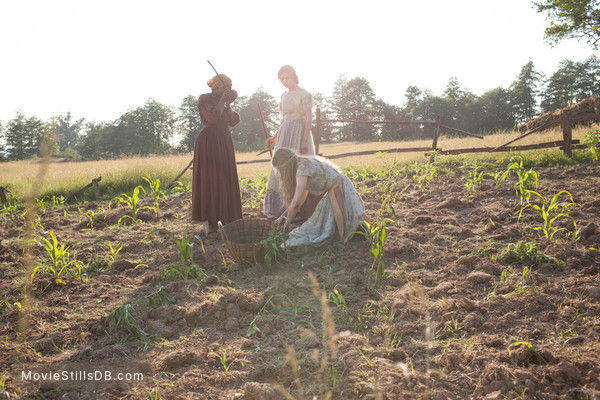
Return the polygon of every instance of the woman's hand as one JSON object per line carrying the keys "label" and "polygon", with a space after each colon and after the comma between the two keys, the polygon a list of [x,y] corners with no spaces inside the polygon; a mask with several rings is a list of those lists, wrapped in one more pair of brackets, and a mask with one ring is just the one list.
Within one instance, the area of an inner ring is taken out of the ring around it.
{"label": "woman's hand", "polygon": [[236,90],[228,90],[223,93],[223,98],[225,102],[229,104],[236,100],[238,95]]}
{"label": "woman's hand", "polygon": [[275,136],[273,137],[268,137],[270,138],[266,139],[266,143],[265,143],[267,148],[269,148],[273,147],[276,141],[276,137]]}
{"label": "woman's hand", "polygon": [[300,154],[307,154],[309,149],[308,143],[304,142],[302,142],[300,148]]}

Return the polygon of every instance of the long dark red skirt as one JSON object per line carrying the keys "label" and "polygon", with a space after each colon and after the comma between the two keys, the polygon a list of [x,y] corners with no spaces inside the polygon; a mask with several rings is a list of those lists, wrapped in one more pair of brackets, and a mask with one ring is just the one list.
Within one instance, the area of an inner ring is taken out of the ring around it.
{"label": "long dark red skirt", "polygon": [[218,220],[225,224],[242,218],[241,195],[240,191],[233,143],[231,134],[227,128],[221,127],[205,127],[198,135],[195,142],[194,153],[192,192],[192,220],[199,221],[209,221],[212,228],[216,228]]}

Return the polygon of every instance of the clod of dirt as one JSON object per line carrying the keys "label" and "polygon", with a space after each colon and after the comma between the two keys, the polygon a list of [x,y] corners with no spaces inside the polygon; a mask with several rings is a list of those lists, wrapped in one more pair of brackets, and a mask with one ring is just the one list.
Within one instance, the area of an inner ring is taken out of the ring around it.
{"label": "clod of dirt", "polygon": [[584,293],[591,298],[596,300],[600,300],[600,287],[598,286],[589,286],[584,289]]}
{"label": "clod of dirt", "polygon": [[272,384],[266,383],[252,382],[248,382],[242,387],[248,396],[248,400],[280,400],[283,396]]}

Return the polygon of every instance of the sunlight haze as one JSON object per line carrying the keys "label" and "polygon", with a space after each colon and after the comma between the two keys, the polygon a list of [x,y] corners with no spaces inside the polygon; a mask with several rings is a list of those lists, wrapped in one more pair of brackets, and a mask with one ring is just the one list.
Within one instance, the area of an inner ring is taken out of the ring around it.
{"label": "sunlight haze", "polygon": [[296,68],[301,86],[312,92],[330,96],[335,82],[342,73],[348,78],[363,77],[371,84],[377,98],[399,106],[403,104],[405,91],[410,84],[441,95],[451,77],[457,78],[462,87],[478,95],[499,86],[507,88],[515,79],[524,65],[532,61],[536,70],[549,76],[556,71],[561,60],[583,61],[595,52],[583,42],[566,41],[553,48],[543,41],[544,28],[548,25],[545,14],[537,13],[528,0],[487,1],[477,0],[411,2],[399,1],[308,1],[293,3],[274,1],[106,1],[24,0],[0,2],[0,34],[2,38],[0,72],[0,121],[6,123],[22,110],[26,117],[35,116],[44,119],[70,112],[75,117],[97,122],[111,122],[128,110],[142,106],[150,98],[177,108],[187,94],[196,96],[208,91],[206,81],[215,74],[206,60],[211,60],[217,70],[228,75],[241,96],[249,96],[260,86],[278,99],[284,89],[276,79],[279,66],[290,64]]}

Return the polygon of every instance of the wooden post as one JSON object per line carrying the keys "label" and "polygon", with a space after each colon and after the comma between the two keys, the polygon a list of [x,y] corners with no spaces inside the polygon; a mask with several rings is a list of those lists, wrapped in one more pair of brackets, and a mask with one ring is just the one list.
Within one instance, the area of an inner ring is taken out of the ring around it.
{"label": "wooden post", "polygon": [[96,200],[99,200],[100,196],[99,187],[98,183],[101,179],[101,177],[92,180],[92,184],[94,191]]}
{"label": "wooden post", "polygon": [[[439,134],[441,123],[441,118],[437,115],[436,122],[436,127],[434,133],[432,147],[432,152],[435,152],[437,148]],[[433,162],[436,158],[432,155],[429,162]]]}
{"label": "wooden post", "polygon": [[3,203],[7,203],[6,191],[7,191],[4,187],[0,186],[0,203],[5,204]]}
{"label": "wooden post", "polygon": [[320,108],[316,108],[316,115],[315,134],[314,138],[315,142],[314,144],[315,146],[315,154],[317,155],[319,154],[320,134],[320,129],[321,115]]}
{"label": "wooden post", "polygon": [[570,118],[566,118],[564,122],[563,123],[563,132],[564,150],[564,154],[569,158],[573,157],[572,156],[572,122]]}

